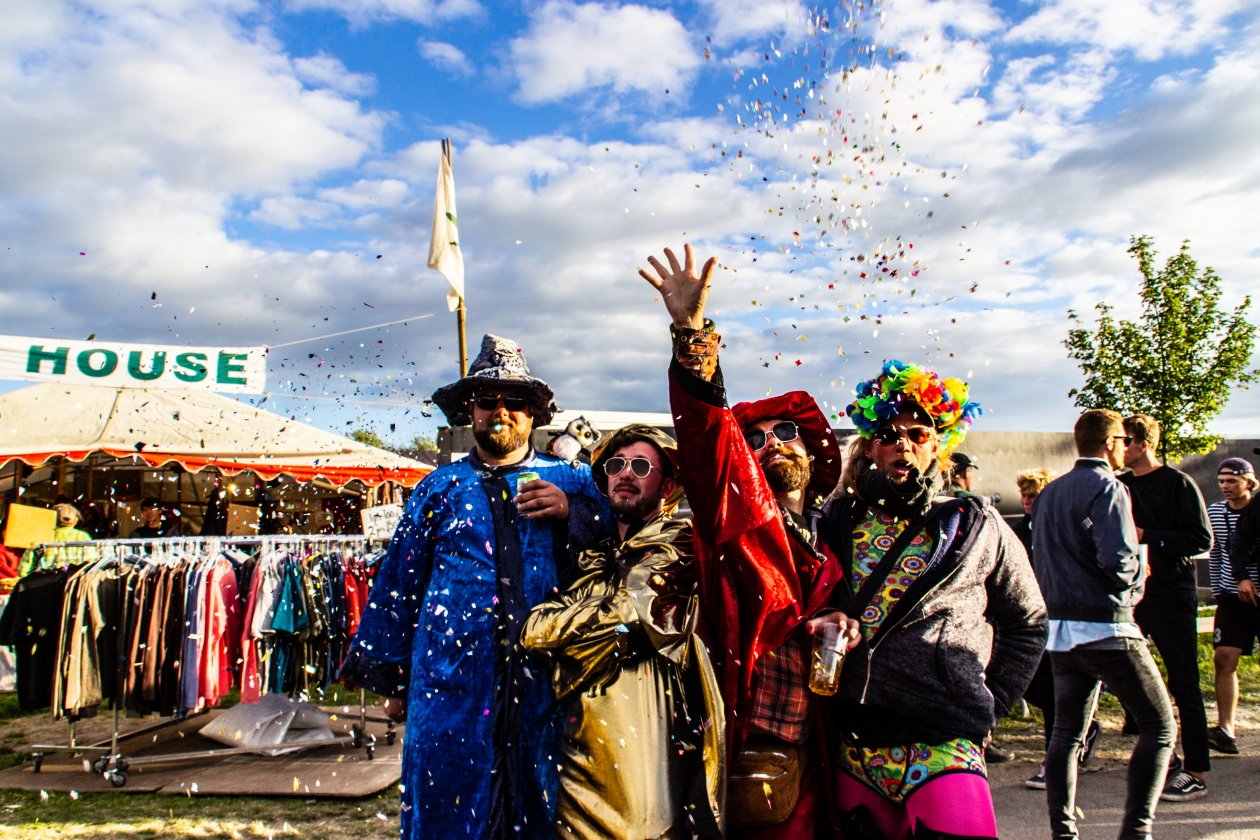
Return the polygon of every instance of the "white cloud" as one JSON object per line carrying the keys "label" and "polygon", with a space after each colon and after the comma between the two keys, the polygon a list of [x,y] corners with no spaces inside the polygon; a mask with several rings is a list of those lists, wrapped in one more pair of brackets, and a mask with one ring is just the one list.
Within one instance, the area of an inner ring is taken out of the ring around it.
{"label": "white cloud", "polygon": [[409,192],[409,187],[404,181],[395,178],[371,180],[360,180],[348,186],[320,190],[319,195],[322,199],[334,202],[345,207],[355,209],[396,207],[402,204]]}
{"label": "white cloud", "polygon": [[1129,51],[1147,61],[1169,54],[1185,55],[1200,51],[1211,41],[1226,33],[1226,20],[1249,6],[1248,0],[1168,0],[1164,3],[1145,0],[1052,0],[1039,6],[1035,13],[1010,29],[1008,39],[1015,43],[1085,44],[1110,52]]}
{"label": "white cloud", "polygon": [[752,36],[768,39],[786,32],[801,32],[809,13],[803,4],[792,0],[701,0],[700,4],[708,13],[713,39],[723,45]]}
{"label": "white cloud", "polygon": [[306,88],[295,76],[291,64],[264,35],[250,38],[219,17],[195,12],[189,20],[169,20],[141,14],[123,21],[101,20],[48,42],[17,45],[10,53],[6,107],[0,115],[0,131],[6,138],[6,152],[0,163],[19,193],[29,190],[47,197],[50,190],[74,192],[84,176],[125,190],[138,180],[153,177],[197,189],[266,191],[321,172],[352,165],[374,146],[384,122],[382,116],[362,111],[356,103],[331,90]]}
{"label": "white cloud", "polygon": [[618,95],[635,92],[664,100],[666,89],[676,93],[685,90],[701,61],[696,37],[668,12],[637,5],[616,6],[598,3],[577,4],[563,0],[549,0],[532,14],[528,31],[510,43],[510,56],[518,83],[518,99],[527,104],[537,104],[581,96],[588,99],[611,92]]}
{"label": "white cloud", "polygon": [[467,76],[472,74],[474,69],[466,55],[457,47],[449,43],[437,41],[421,40],[417,45],[420,54],[427,60],[437,67],[451,74],[461,76]]}
{"label": "white cloud", "polygon": [[[731,54],[767,37],[785,45],[778,78],[756,86],[699,57],[707,22],[654,8],[550,2],[534,8],[526,31],[444,31],[440,42],[407,34],[401,44],[446,45],[483,63],[508,43],[523,109],[477,75],[440,79],[452,98],[391,99],[400,77],[424,93],[435,73],[348,59],[331,46],[313,58],[296,58],[240,4],[241,17],[196,3],[157,14],[140,3],[90,21],[72,5],[27,4],[14,29],[0,30],[0,275],[24,280],[0,291],[0,329],[17,333],[33,322],[63,334],[275,344],[419,313],[437,313],[416,325],[301,345],[275,355],[274,388],[343,402],[381,393],[412,405],[454,376],[454,327],[444,309],[445,280],[425,266],[439,136],[456,138],[456,180],[468,274],[470,343],[487,331],[515,337],[567,407],[665,410],[666,315],[636,271],[648,255],[691,241],[723,262],[710,303],[728,343],[723,359],[733,400],[802,387],[838,410],[886,356],[914,359],[969,378],[989,410],[980,429],[1065,429],[1076,413],[1065,393],[1080,378],[1061,346],[1069,306],[1088,317],[1099,299],[1136,313],[1137,270],[1124,250],[1130,233],[1151,233],[1165,257],[1189,237],[1196,258],[1221,272],[1229,300],[1260,292],[1260,258],[1252,229],[1260,204],[1260,166],[1252,139],[1260,134],[1260,34],[1252,23],[1150,81],[1154,68],[1096,45],[1093,31],[1010,44],[993,9],[977,1],[887,0],[878,56],[828,84],[805,66],[805,34],[771,20],[738,35],[727,17]],[[777,92],[775,127],[738,129],[739,106]],[[727,110],[685,100],[659,120],[655,93],[694,86]],[[1260,422],[1260,398],[1242,391],[1221,425]],[[587,91],[614,101],[623,119],[593,130]],[[795,103],[794,77],[817,80],[814,99]],[[413,4],[393,18],[433,13],[434,4]],[[848,231],[827,218],[832,212],[854,224]]]}
{"label": "white cloud", "polygon": [[288,230],[298,230],[309,224],[322,222],[340,215],[340,210],[334,202],[304,199],[293,196],[265,198],[249,216],[252,221],[273,225]]}
{"label": "white cloud", "polygon": [[375,80],[369,75],[350,72],[338,58],[324,54],[320,54],[312,57],[294,59],[295,74],[307,85],[329,89],[350,97],[365,96],[375,91]]}
{"label": "white cloud", "polygon": [[363,26],[375,21],[400,19],[424,24],[457,20],[478,16],[484,13],[484,8],[478,0],[285,0],[286,7],[293,11],[325,10],[340,14],[353,24]]}

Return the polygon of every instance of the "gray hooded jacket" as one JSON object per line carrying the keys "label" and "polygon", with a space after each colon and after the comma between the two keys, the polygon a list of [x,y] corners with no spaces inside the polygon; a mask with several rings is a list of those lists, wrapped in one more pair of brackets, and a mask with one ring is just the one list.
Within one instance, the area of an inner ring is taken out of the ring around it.
{"label": "gray hooded jacket", "polygon": [[[1045,607],[1026,553],[1020,541],[992,507],[979,498],[936,499],[923,526],[933,530],[934,550],[927,569],[909,586],[873,636],[851,652],[842,677],[839,706],[832,718],[848,738],[872,746],[913,742],[940,743],[958,736],[981,741],[1021,696],[1040,661],[1048,632]],[[864,503],[853,497],[834,501],[827,510],[826,534],[845,571],[842,581],[850,580],[853,526],[866,514]],[[835,590],[833,606],[854,617],[862,611],[849,587],[842,583]]]}

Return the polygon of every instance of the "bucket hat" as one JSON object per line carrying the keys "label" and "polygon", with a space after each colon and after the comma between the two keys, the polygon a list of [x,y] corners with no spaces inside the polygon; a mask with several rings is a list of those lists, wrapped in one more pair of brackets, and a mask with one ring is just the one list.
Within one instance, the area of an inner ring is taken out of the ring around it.
{"label": "bucket hat", "polygon": [[523,391],[528,395],[535,428],[547,425],[557,410],[552,389],[543,380],[531,375],[522,349],[512,340],[487,333],[483,338],[480,350],[467,375],[453,383],[438,388],[432,395],[432,400],[445,415],[452,426],[471,425],[470,401],[478,390],[500,388],[514,392]]}

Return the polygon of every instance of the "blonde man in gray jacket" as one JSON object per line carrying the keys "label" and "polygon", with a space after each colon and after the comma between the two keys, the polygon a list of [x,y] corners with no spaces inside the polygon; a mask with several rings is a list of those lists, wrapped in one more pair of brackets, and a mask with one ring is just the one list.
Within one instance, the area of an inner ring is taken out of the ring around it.
{"label": "blonde man in gray jacket", "polygon": [[1092,695],[1100,679],[1134,716],[1140,733],[1129,763],[1128,795],[1119,838],[1149,837],[1176,732],[1169,697],[1133,612],[1143,593],[1146,570],[1140,553],[1128,489],[1114,477],[1121,465],[1127,439],[1120,414],[1107,410],[1089,410],[1079,417],[1073,432],[1079,457],[1073,469],[1047,486],[1033,507],[1033,539],[1037,578],[1045,598],[1050,621],[1049,650],[1053,670],[1056,716],[1046,760],[1047,801],[1053,838],[1077,838],[1075,795],[1078,759],[1092,710]]}

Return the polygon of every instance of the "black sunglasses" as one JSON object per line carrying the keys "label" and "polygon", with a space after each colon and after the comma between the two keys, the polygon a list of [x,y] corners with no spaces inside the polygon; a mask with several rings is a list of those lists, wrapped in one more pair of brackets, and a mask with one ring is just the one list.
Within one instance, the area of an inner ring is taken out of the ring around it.
{"label": "black sunglasses", "polygon": [[494,411],[500,403],[510,412],[517,412],[524,411],[528,405],[527,398],[519,396],[489,395],[476,395],[472,401],[476,407],[484,411]]}
{"label": "black sunglasses", "polygon": [[605,462],[603,469],[607,476],[614,477],[621,474],[628,466],[634,475],[640,478],[645,478],[653,471],[654,465],[647,459],[643,457],[635,457],[628,459],[621,457],[612,457]]}
{"label": "black sunglasses", "polygon": [[[778,441],[784,443],[797,439],[799,434],[797,425],[791,421],[781,421],[772,427],[768,432]],[[762,449],[768,444],[768,435],[766,430],[756,429],[744,433],[745,440],[754,452]]]}
{"label": "black sunglasses", "polygon": [[914,444],[925,444],[932,438],[932,431],[926,427],[918,426],[913,426],[901,429],[893,428],[883,428],[876,430],[873,434],[873,439],[883,445],[895,445],[904,437]]}
{"label": "black sunglasses", "polygon": [[1133,441],[1133,437],[1131,436],[1116,435],[1111,437],[1111,439],[1122,440],[1126,447],[1131,445]]}

